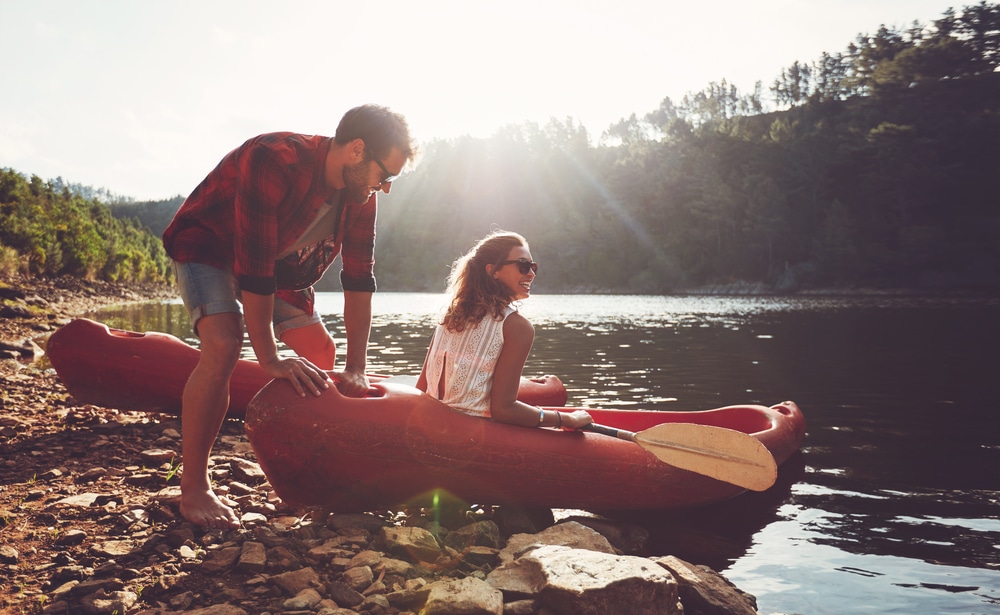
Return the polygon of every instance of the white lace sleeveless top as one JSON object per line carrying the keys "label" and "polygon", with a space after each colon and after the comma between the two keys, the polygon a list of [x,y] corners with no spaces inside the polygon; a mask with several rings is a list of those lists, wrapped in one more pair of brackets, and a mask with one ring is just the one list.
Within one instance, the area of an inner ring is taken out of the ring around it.
{"label": "white lace sleeveless top", "polygon": [[507,317],[516,311],[508,305],[499,321],[487,316],[478,325],[467,327],[463,332],[452,332],[442,325],[438,325],[431,342],[426,362],[427,392],[447,405],[461,412],[481,417],[490,417],[489,405],[495,366],[503,346],[503,326]]}

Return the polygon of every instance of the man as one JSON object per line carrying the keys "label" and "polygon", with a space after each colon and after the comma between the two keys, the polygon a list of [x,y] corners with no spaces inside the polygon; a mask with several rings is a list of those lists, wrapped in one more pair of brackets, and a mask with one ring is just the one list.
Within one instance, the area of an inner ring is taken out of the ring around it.
{"label": "man", "polygon": [[[229,382],[242,348],[244,324],[258,361],[269,376],[287,379],[299,395],[318,395],[331,384],[326,371],[334,368],[335,344],[314,310],[312,286],[340,253],[347,347],[344,371],[336,373],[339,389],[348,396],[362,396],[370,388],[365,372],[371,321],[371,299],[376,287],[373,271],[377,191],[389,193],[393,181],[415,154],[406,119],[384,107],[364,104],[345,113],[333,138],[274,132],[253,138],[226,155],[184,202],[163,235],[164,247],[173,260],[180,293],[200,341],[201,357],[186,385],[182,400],[183,461],[181,513],[189,522],[212,528],[235,528],[240,524],[233,510],[214,495],[208,476],[208,460],[229,404]],[[296,352],[296,357],[279,358],[275,336]]]}

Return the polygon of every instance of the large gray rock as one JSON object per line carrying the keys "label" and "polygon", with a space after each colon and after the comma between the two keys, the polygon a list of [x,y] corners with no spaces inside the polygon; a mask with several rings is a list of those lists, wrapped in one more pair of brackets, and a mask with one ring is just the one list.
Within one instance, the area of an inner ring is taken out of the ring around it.
{"label": "large gray rock", "polygon": [[650,558],[656,563],[670,571],[679,584],[679,594],[685,608],[685,615],[757,615],[756,600],[753,596],[739,590],[721,575],[706,566],[691,564],[673,556]]}
{"label": "large gray rock", "polygon": [[110,593],[106,593],[102,590],[85,597],[80,601],[84,612],[90,615],[112,615],[116,613],[124,613],[132,609],[138,600],[137,594],[127,591],[114,591]]}
{"label": "large gray rock", "polygon": [[393,527],[381,527],[381,535],[386,551],[410,557],[423,562],[432,562],[438,558],[442,552],[440,545],[431,533],[425,529],[417,527]]}
{"label": "large gray rock", "polygon": [[490,519],[470,524],[448,533],[444,540],[444,545],[460,552],[473,546],[496,548],[500,541],[500,532],[496,523]]}
{"label": "large gray rock", "polygon": [[429,593],[424,608],[420,611],[422,615],[502,615],[504,610],[503,594],[488,583],[471,577],[458,580],[451,580],[435,582],[429,585]]}
{"label": "large gray rock", "polygon": [[526,551],[517,559],[496,569],[487,576],[487,582],[503,592],[507,600],[512,601],[521,598],[536,598],[540,604],[559,615],[676,615],[684,612],[678,601],[678,584],[668,571],[647,558],[619,555],[555,545],[544,545]]}
{"label": "large gray rock", "polygon": [[650,539],[650,532],[640,525],[615,521],[611,521],[606,519],[581,515],[568,518],[564,521],[574,521],[591,528],[605,536],[613,546],[625,553],[636,553],[645,551]]}
{"label": "large gray rock", "polygon": [[505,547],[500,553],[500,561],[504,563],[512,561],[517,558],[519,553],[534,545],[557,545],[612,554],[619,553],[605,537],[596,531],[577,522],[571,521],[552,526],[540,532],[533,534],[516,534],[510,537]]}

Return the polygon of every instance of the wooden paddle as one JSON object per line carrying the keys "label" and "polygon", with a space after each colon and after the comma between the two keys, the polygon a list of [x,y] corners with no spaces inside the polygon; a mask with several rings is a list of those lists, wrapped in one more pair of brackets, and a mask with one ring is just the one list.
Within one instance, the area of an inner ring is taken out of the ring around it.
{"label": "wooden paddle", "polygon": [[655,455],[660,460],[676,467],[704,475],[754,491],[763,491],[773,486],[777,476],[777,465],[769,450],[757,439],[743,432],[719,427],[688,423],[664,423],[637,433],[597,424],[590,424],[582,429],[633,442]]}

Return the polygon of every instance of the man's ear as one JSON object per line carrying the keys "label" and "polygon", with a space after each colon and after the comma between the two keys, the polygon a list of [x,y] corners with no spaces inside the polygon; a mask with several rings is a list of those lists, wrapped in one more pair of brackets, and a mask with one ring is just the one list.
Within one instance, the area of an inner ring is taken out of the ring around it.
{"label": "man's ear", "polygon": [[362,138],[358,138],[353,140],[350,144],[349,148],[351,153],[355,157],[357,162],[359,162],[364,159],[366,145]]}

